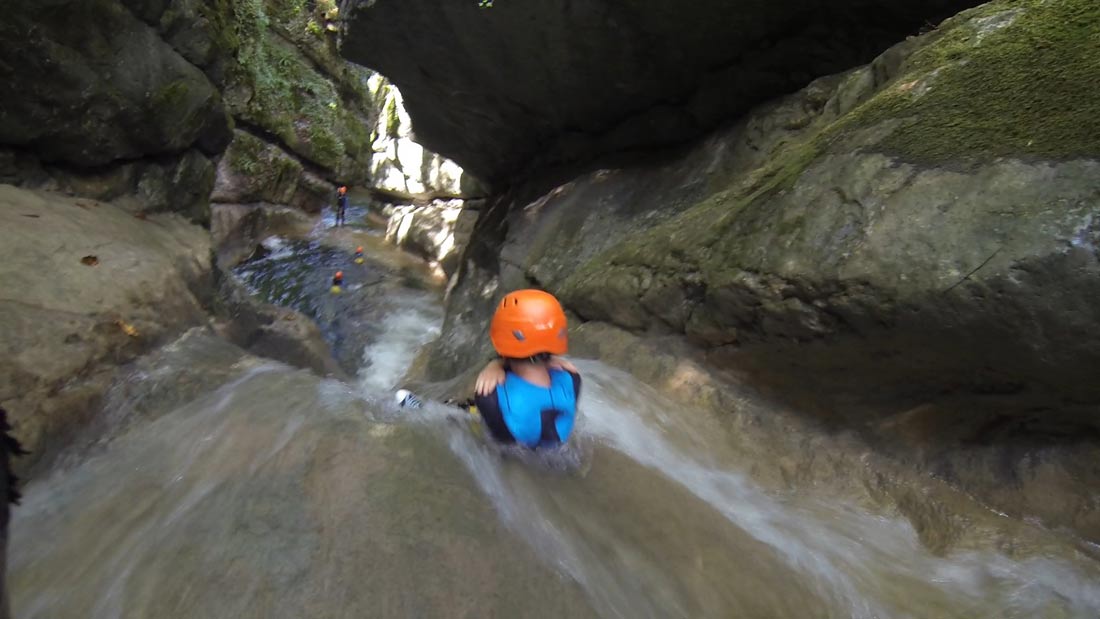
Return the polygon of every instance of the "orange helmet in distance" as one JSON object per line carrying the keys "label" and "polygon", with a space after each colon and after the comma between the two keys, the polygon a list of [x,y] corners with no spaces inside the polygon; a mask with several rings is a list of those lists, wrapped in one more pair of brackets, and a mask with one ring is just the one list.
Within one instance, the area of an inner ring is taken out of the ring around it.
{"label": "orange helmet in distance", "polygon": [[566,353],[568,348],[567,320],[561,305],[554,296],[541,290],[525,289],[506,294],[497,308],[490,325],[490,338],[497,353],[504,357],[522,359],[545,353],[558,355]]}

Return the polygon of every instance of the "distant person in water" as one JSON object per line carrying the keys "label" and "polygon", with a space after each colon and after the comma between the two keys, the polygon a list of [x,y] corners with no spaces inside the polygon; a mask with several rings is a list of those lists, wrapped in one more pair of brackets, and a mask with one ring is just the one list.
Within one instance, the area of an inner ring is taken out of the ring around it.
{"label": "distant person in water", "polygon": [[501,443],[518,443],[530,448],[557,446],[567,442],[573,429],[581,384],[580,374],[572,364],[556,355],[564,355],[568,350],[567,320],[561,305],[554,296],[541,290],[527,289],[506,294],[497,308],[490,325],[490,337],[499,358],[492,361],[481,371],[476,381],[476,408],[493,437]]}
{"label": "distant person in water", "polygon": [[343,226],[346,222],[346,210],[348,203],[347,190],[347,186],[340,186],[338,189],[338,193],[336,213],[336,226]]}

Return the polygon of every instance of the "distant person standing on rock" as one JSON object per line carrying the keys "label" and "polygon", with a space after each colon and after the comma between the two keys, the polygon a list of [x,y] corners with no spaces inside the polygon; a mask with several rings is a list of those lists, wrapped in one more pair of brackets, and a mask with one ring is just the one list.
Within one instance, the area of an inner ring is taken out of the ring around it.
{"label": "distant person standing on rock", "polygon": [[338,194],[336,214],[336,226],[343,226],[346,222],[346,210],[348,203],[347,190],[347,186],[340,186],[338,189]]}

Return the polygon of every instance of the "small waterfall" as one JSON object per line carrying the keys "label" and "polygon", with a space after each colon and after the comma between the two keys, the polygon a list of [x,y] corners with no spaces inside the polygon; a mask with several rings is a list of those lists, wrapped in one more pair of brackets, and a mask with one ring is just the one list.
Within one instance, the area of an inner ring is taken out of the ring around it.
{"label": "small waterfall", "polygon": [[[28,487],[12,523],[10,577],[15,615],[22,618],[347,617],[647,617],[1021,619],[1037,617],[1092,618],[1100,616],[1100,566],[1059,536],[989,515],[966,515],[963,538],[944,553],[929,551],[904,516],[859,494],[858,484],[782,487],[753,472],[778,460],[806,456],[724,426],[720,414],[686,408],[626,374],[595,361],[578,361],[584,381],[577,438],[562,454],[534,454],[492,445],[465,413],[431,401],[417,412],[394,408],[390,397],[415,355],[438,334],[443,315],[436,294],[387,281],[385,294],[370,294],[367,270],[348,278],[363,294],[328,297],[325,276],[348,256],[315,241],[275,241],[268,256],[237,271],[258,293],[316,316],[329,335],[369,330],[357,380],[350,385],[237,353],[205,354],[226,342],[192,334],[183,345],[166,347],[155,372],[134,372],[110,401],[127,424],[107,443]],[[218,385],[184,401],[171,395],[171,376]],[[340,303],[372,303],[371,318],[351,317]],[[144,381],[158,381],[156,390],[139,388]]]}

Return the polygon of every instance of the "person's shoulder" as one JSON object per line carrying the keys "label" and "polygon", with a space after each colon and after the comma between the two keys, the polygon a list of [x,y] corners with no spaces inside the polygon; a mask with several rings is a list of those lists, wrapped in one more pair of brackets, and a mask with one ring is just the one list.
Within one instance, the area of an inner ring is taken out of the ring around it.
{"label": "person's shoulder", "polygon": [[558,368],[554,368],[550,370],[552,376],[563,378],[568,377],[574,382],[579,382],[580,378],[581,378],[579,372]]}

